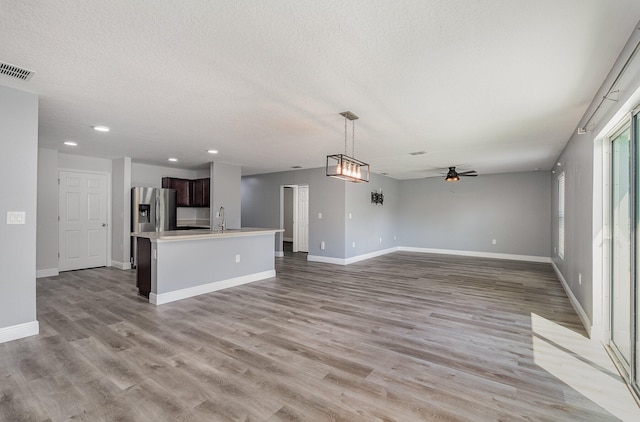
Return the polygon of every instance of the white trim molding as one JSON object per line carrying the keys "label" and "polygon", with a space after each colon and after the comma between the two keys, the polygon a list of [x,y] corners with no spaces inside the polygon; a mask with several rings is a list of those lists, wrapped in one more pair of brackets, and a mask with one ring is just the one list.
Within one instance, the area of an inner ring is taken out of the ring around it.
{"label": "white trim molding", "polygon": [[326,263],[340,265],[348,265],[357,262],[376,257],[384,255],[398,251],[398,246],[393,248],[385,249],[344,259],[342,258],[326,257],[322,256],[308,255],[307,257],[307,261]]}
{"label": "white trim molding", "polygon": [[275,251],[275,257],[280,257],[280,258],[285,256],[283,251]]}
{"label": "white trim molding", "polygon": [[36,270],[36,278],[54,277],[59,275],[59,271],[58,268],[52,268],[48,269]]}
{"label": "white trim molding", "polygon": [[307,261],[325,263],[339,265],[347,265],[346,259],[340,258],[329,257],[312,255],[307,255]]}
{"label": "white trim molding", "polygon": [[275,277],[277,272],[274,270],[270,270],[248,275],[210,283],[160,294],[150,293],[149,298],[149,302],[155,305],[160,305],[199,295],[213,292],[257,281]]}
{"label": "white trim molding", "polygon": [[115,260],[111,260],[111,266],[122,270],[129,270],[132,268],[130,262],[123,263]]}
{"label": "white trim molding", "polygon": [[7,342],[39,334],[39,322],[36,320],[30,322],[11,326],[2,328],[0,328],[0,343]]}
{"label": "white trim molding", "polygon": [[592,323],[588,316],[575,296],[569,287],[568,284],[559,269],[552,260],[551,264],[567,295],[573,307],[581,321],[584,327],[587,332],[589,338],[591,338],[592,327]]}
{"label": "white trim molding", "polygon": [[546,263],[551,263],[551,258],[542,256],[518,255],[513,254],[491,253],[442,249],[423,248],[398,246],[348,258],[339,258],[310,255],[307,256],[307,261],[317,262],[341,265],[348,265],[357,262],[399,251],[422,253],[455,255],[464,256],[523,261]]}
{"label": "white trim molding", "polygon": [[544,256],[519,255],[515,254],[468,251],[458,250],[438,249],[428,248],[406,247],[398,247],[399,252],[400,251],[426,253],[454,255],[498,259],[511,260],[546,263],[551,263],[551,258]]}

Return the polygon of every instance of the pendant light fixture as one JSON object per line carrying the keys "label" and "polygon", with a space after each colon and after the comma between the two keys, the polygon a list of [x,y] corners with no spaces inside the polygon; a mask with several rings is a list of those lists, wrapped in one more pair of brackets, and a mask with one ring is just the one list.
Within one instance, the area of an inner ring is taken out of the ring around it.
{"label": "pendant light fixture", "polygon": [[370,174],[370,165],[347,155],[347,131],[348,121],[352,121],[352,156],[355,156],[355,121],[360,117],[349,111],[339,113],[345,118],[345,147],[344,154],[335,154],[327,156],[326,165],[326,175],[332,177],[347,181],[358,183],[363,182],[369,182]]}

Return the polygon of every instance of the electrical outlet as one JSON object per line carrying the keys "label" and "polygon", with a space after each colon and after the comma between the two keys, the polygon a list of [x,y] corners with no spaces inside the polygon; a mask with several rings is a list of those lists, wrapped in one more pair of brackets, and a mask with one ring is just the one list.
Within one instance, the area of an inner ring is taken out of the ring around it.
{"label": "electrical outlet", "polygon": [[356,241],[352,242],[352,247],[355,248],[356,246],[356,242],[354,242]]}
{"label": "electrical outlet", "polygon": [[393,239],[394,241],[397,240],[397,236],[394,235]]}
{"label": "electrical outlet", "polygon": [[578,273],[578,282],[580,286],[582,281],[582,277],[581,273]]}
{"label": "electrical outlet", "polygon": [[379,243],[382,243],[383,240],[381,236],[379,239]]}
{"label": "electrical outlet", "polygon": [[325,243],[323,240],[320,245],[320,249],[323,250],[325,250]]}
{"label": "electrical outlet", "polygon": [[318,219],[322,219],[322,213],[320,213],[322,212],[318,213]]}
{"label": "electrical outlet", "polygon": [[19,211],[8,211],[7,214],[7,223],[5,224],[18,224],[22,225],[25,224],[26,214],[25,212]]}
{"label": "electrical outlet", "polygon": [[349,213],[348,216],[349,219],[352,219],[352,213]]}
{"label": "electrical outlet", "polygon": [[497,240],[496,239],[492,239],[492,244],[495,245],[497,244]]}
{"label": "electrical outlet", "polygon": [[235,256],[235,261],[236,263],[240,263],[240,255],[238,254],[236,255]]}

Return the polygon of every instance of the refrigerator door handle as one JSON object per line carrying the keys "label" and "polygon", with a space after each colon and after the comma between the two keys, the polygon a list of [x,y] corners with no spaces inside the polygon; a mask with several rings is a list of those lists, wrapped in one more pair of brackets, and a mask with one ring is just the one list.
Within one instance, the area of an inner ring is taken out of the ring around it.
{"label": "refrigerator door handle", "polygon": [[155,216],[155,225],[156,231],[160,231],[160,207],[161,203],[160,198],[160,193],[156,191],[155,203],[156,201],[155,208],[156,209]]}

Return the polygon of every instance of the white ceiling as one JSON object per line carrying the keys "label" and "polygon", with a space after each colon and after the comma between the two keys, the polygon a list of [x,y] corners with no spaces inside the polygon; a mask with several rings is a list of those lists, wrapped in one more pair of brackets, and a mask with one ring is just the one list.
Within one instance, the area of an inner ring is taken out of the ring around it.
{"label": "white ceiling", "polygon": [[[371,163],[372,171],[403,180],[436,174],[430,169],[459,164],[485,174],[551,168],[640,18],[640,0],[561,0],[514,1],[510,0],[296,0],[280,1],[70,0],[0,0],[0,60],[37,72],[28,83],[0,75],[0,84],[40,94],[40,146],[71,153],[112,158],[130,156],[133,161],[197,169],[213,159],[204,151],[212,147],[221,151],[214,160],[241,165],[245,174],[287,170],[296,165],[306,168],[323,167],[327,154],[344,152],[344,120],[338,113],[349,109],[361,117],[356,124],[356,158]],[[102,124],[112,128],[108,134],[94,132],[90,126]],[[70,139],[80,144],[72,149],[61,144]],[[167,163],[169,156],[178,157],[179,163]],[[408,155],[416,151],[427,151],[421,156]]]}

